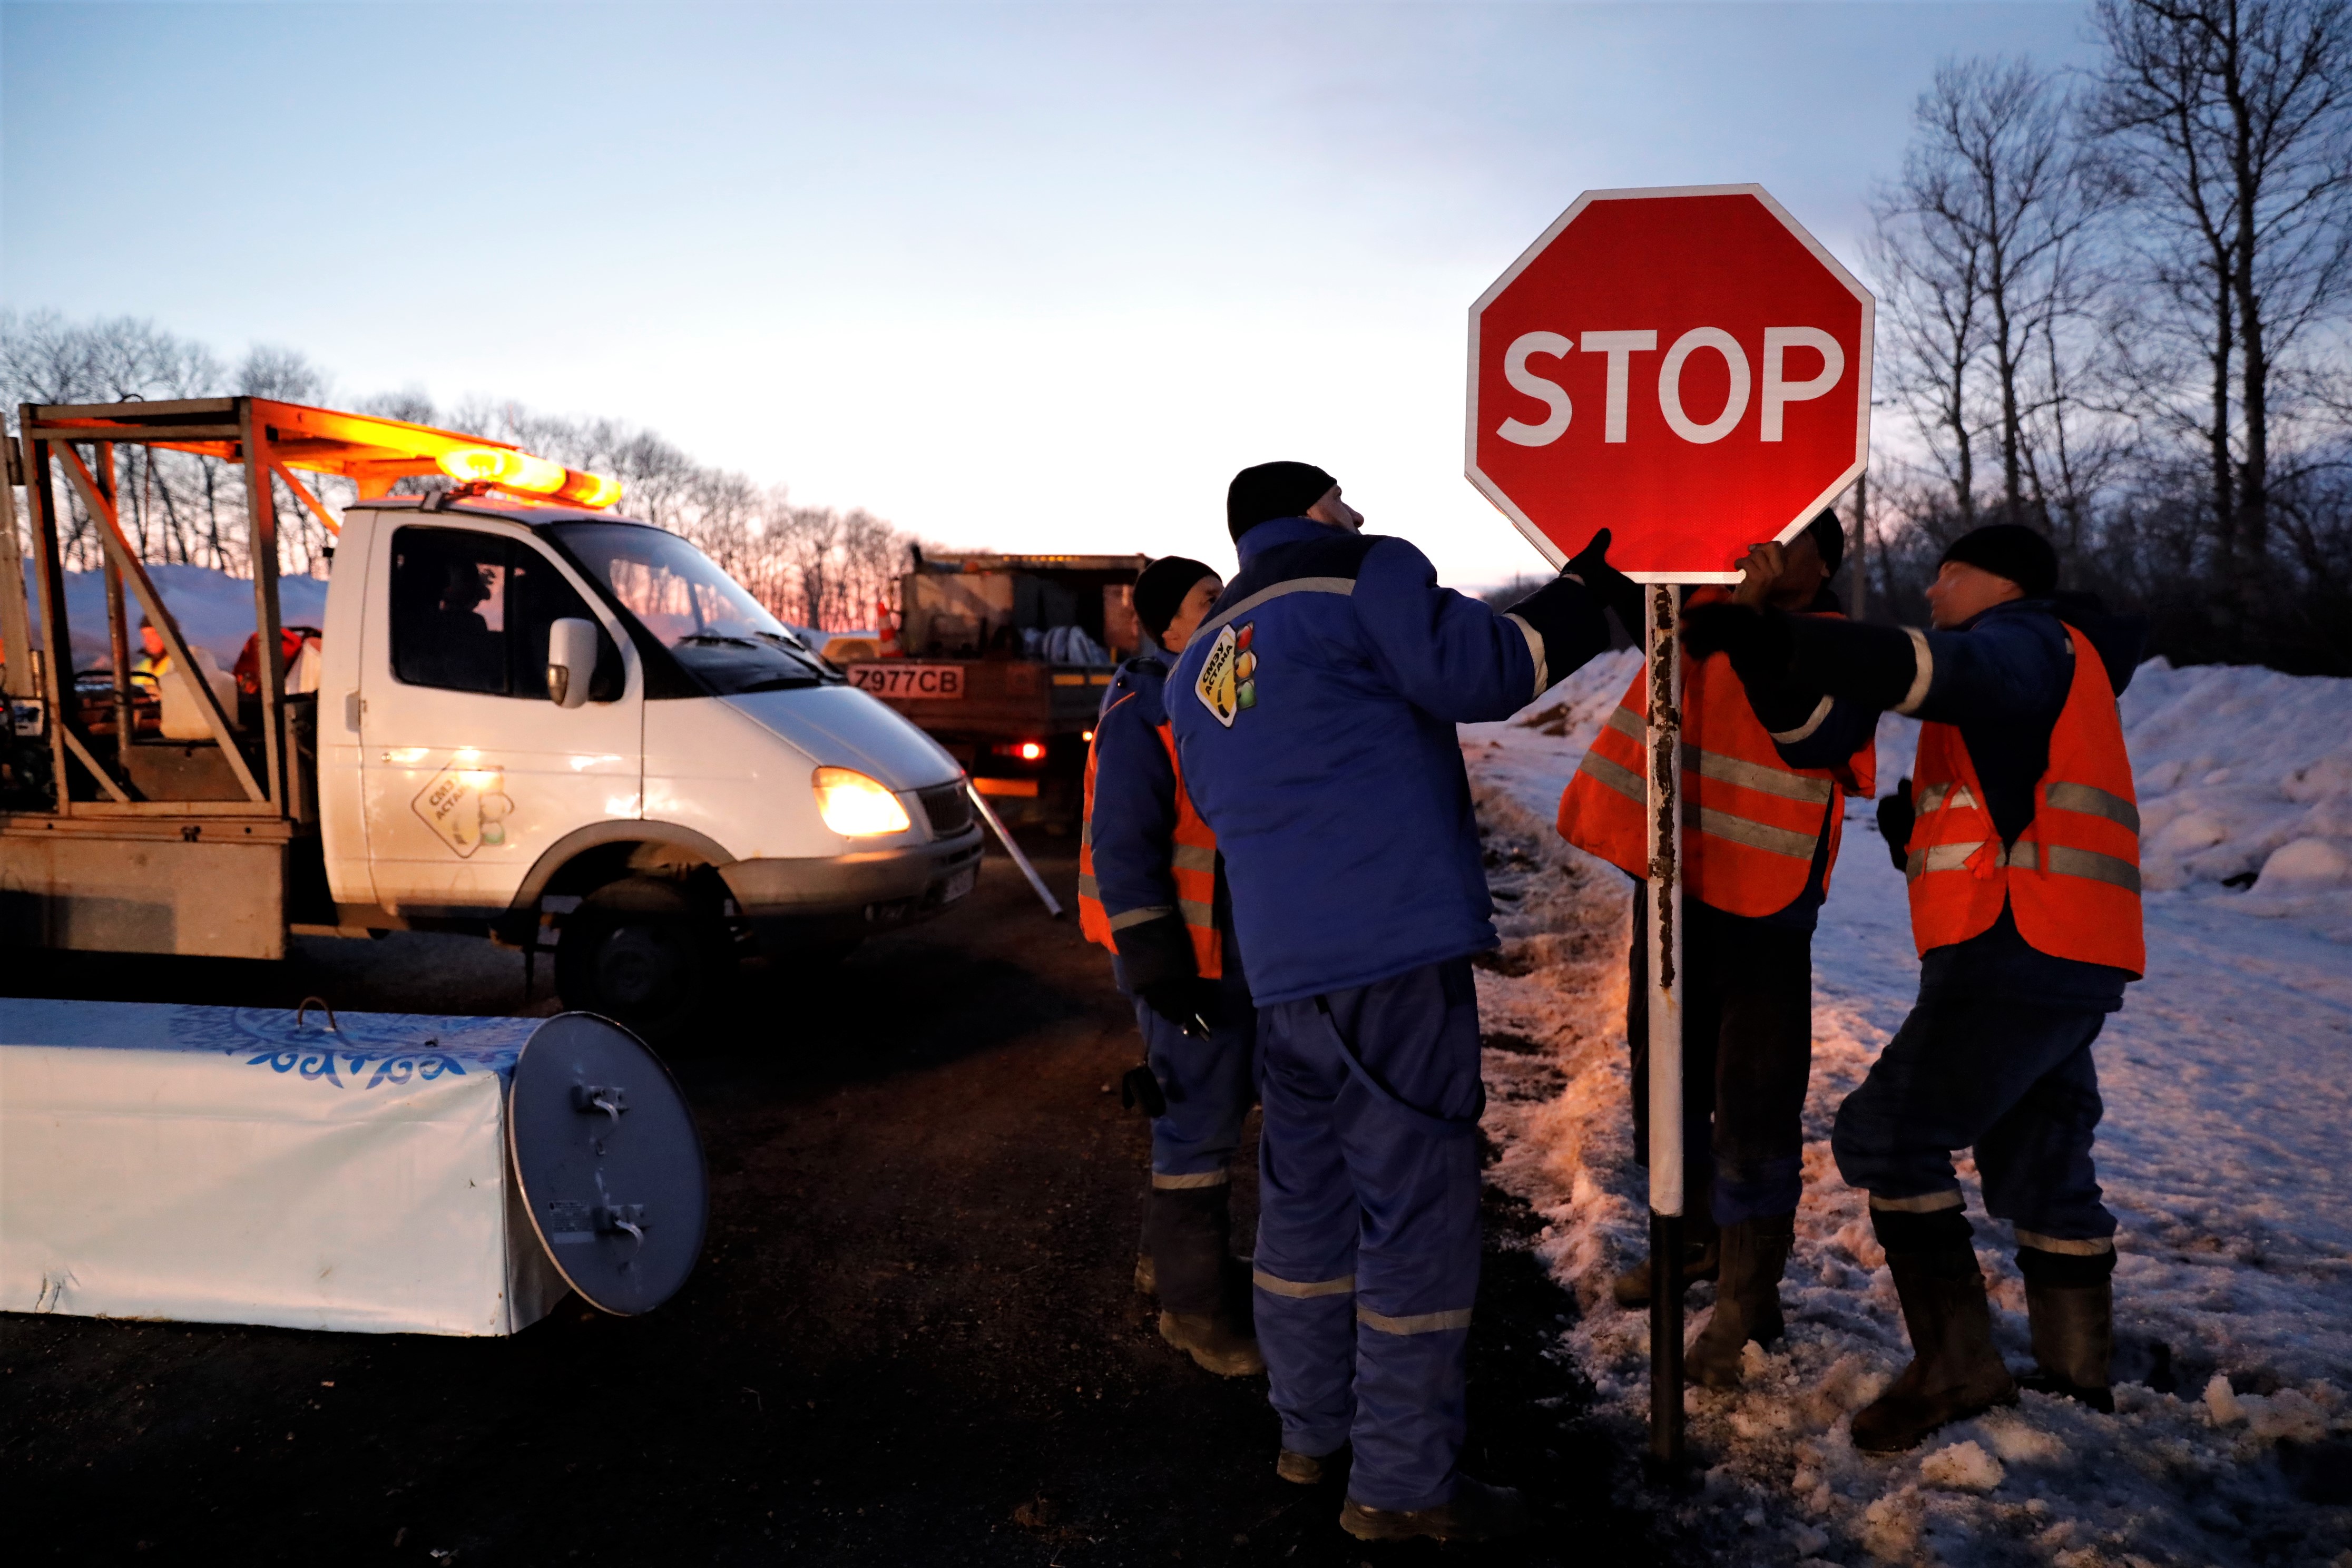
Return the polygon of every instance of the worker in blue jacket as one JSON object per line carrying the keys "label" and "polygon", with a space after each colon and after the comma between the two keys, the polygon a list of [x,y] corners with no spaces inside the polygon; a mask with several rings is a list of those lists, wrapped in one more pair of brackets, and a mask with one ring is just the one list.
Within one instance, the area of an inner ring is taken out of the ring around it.
{"label": "worker in blue jacket", "polygon": [[1131,598],[1147,646],[1119,668],[1098,716],[1089,754],[1079,895],[1082,931],[1112,952],[1117,983],[1133,999],[1147,1062],[1128,1082],[1152,1118],[1151,1172],[1138,1287],[1159,1297],[1160,1335],[1207,1371],[1228,1376],[1260,1373],[1265,1366],[1247,1323],[1245,1294],[1230,1258],[1230,1168],[1255,1092],[1255,1014],[1224,897],[1213,837],[1193,809],[1176,767],[1162,695],[1170,655],[1181,649],[1223,588],[1217,574],[1203,563],[1172,555],[1151,563],[1138,577]]}
{"label": "worker in blue jacket", "polygon": [[1342,1444],[1354,1446],[1342,1527],[1360,1539],[1481,1539],[1525,1528],[1517,1493],[1460,1475],[1467,1337],[1479,1267],[1480,1042],[1470,955],[1498,946],[1455,724],[1507,718],[1607,646],[1606,621],[1586,582],[1608,574],[1603,531],[1560,577],[1504,614],[1438,585],[1430,562],[1405,540],[1369,536],[1331,476],[1307,463],[1270,463],[1241,471],[1227,494],[1241,569],[1189,642],[1168,684],[1168,705],[1186,784],[1221,846],[1259,1016],[1262,1206],[1254,1272],[1256,1327],[1283,1434],[1278,1475],[1311,1484]]}

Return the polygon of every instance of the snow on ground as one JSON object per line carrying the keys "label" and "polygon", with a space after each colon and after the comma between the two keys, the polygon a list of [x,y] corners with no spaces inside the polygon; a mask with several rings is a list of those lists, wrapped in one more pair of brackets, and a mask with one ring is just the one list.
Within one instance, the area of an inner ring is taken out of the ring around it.
{"label": "snow on ground", "polygon": [[[2117,1415],[2038,1396],[1936,1434],[1915,1453],[1885,1460],[1853,1449],[1846,1418],[1909,1359],[1898,1309],[1860,1194],[1838,1179],[1826,1143],[1834,1110],[1907,1012],[1917,977],[1902,886],[1863,803],[1855,803],[1816,947],[1815,1061],[1799,1244],[1782,1290],[1791,1332],[1770,1354],[1750,1346],[1745,1389],[1685,1396],[1704,1488],[1664,1507],[1695,1553],[1723,1561],[2093,1565],[2351,1562],[2352,1346],[2352,891],[2335,867],[2352,842],[2352,682],[2150,663],[2122,702],[2147,826],[2149,969],[2097,1047],[2106,1112],[2097,1148],[2101,1181],[2123,1224],[2117,1277]],[[1549,826],[1567,776],[1638,666],[1626,652],[1597,660],[1512,723],[1464,727],[1507,946],[1480,978],[1498,1184],[1529,1200],[1547,1222],[1538,1250],[1584,1310],[1562,1338],[1633,1451],[1647,1416],[1648,1318],[1614,1308],[1606,1284],[1645,1244],[1645,1182],[1631,1155],[1622,1016],[1630,884],[1621,873],[1560,843]],[[1989,1221],[1964,1162],[1981,1259],[1993,1283],[1998,1338],[2013,1366],[2030,1363],[2023,1296],[2006,1226]],[[1880,732],[1885,788],[1908,771],[1916,726],[1891,718]],[[1691,1294],[1689,1332],[1704,1324],[1711,1287]],[[2222,885],[2249,869],[2262,872],[2249,890]]]}
{"label": "snow on ground", "polygon": [[[191,564],[150,564],[146,569],[185,636],[194,644],[210,648],[224,670],[231,668],[257,626],[253,582]],[[98,573],[66,574],[67,618],[77,669],[106,666],[110,662],[103,575]],[[280,625],[323,627],[328,584],[325,580],[287,575],[279,577]],[[125,586],[130,619],[127,630],[136,658],[140,610],[135,595]],[[37,637],[40,607],[27,564],[27,583]]]}

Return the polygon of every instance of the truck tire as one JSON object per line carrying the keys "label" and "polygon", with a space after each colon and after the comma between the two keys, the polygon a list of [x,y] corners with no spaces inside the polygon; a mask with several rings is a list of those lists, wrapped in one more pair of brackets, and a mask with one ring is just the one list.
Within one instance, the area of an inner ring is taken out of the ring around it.
{"label": "truck tire", "polygon": [[590,894],[564,921],[555,960],[557,989],[566,1008],[599,1014],[623,1023],[656,1046],[681,1045],[710,1021],[735,968],[733,943],[715,901],[697,897],[690,885],[668,879],[635,877],[607,884]]}

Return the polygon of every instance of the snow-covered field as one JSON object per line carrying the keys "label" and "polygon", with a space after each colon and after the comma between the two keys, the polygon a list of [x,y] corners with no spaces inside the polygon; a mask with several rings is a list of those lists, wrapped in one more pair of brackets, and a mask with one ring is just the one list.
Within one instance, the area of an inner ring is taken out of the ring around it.
{"label": "snow-covered field", "polygon": [[[1902,889],[1863,803],[1855,803],[1816,946],[1815,1062],[1798,1247],[1782,1290],[1791,1333],[1769,1355],[1750,1346],[1746,1388],[1688,1394],[1690,1443],[1706,1472],[1699,1493],[1658,1500],[1695,1555],[1738,1563],[2051,1564],[2352,1563],[2352,683],[2225,668],[2143,667],[2122,703],[2146,826],[2149,972],[2101,1037],[2100,1178],[2121,1222],[2116,1415],[2038,1396],[1937,1434],[1910,1456],[1874,1459],[1851,1447],[1847,1418],[1909,1358],[1895,1300],[1860,1194],[1839,1181],[1826,1142],[1833,1111],[1908,1010],[1917,975]],[[1629,884],[1621,873],[1561,844],[1550,826],[1560,788],[1636,666],[1625,652],[1595,662],[1514,722],[1464,728],[1507,942],[1498,965],[1480,974],[1498,1184],[1529,1200],[1546,1222],[1539,1253],[1585,1309],[1561,1344],[1598,1388],[1601,1414],[1636,1445],[1647,1400],[1647,1315],[1616,1310],[1606,1282],[1645,1242],[1645,1185],[1632,1160],[1622,1021]],[[1993,1281],[1998,1339],[2014,1366],[2029,1364],[2023,1296],[2006,1226],[1987,1220],[1965,1163],[1980,1258]],[[1882,788],[1908,772],[1916,726],[1890,717],[1880,732]],[[1703,1324],[1712,1289],[1691,1294],[1690,1331]]]}

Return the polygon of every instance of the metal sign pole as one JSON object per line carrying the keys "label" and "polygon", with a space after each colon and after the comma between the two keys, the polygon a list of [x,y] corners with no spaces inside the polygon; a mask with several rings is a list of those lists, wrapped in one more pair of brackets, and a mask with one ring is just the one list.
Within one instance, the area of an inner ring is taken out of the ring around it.
{"label": "metal sign pole", "polygon": [[1052,918],[1059,919],[1065,912],[1044,881],[968,775],[964,786],[968,798],[1045,905]]}
{"label": "metal sign pole", "polygon": [[1685,1205],[1683,1110],[1682,996],[1681,714],[1683,672],[1677,626],[1681,596],[1677,586],[1660,583],[1648,586],[1644,634],[1647,680],[1648,887],[1646,929],[1647,1039],[1652,1293],[1652,1457],[1663,1466],[1677,1463],[1683,1453],[1683,1216]]}

